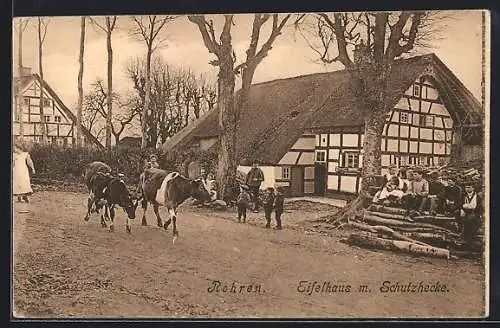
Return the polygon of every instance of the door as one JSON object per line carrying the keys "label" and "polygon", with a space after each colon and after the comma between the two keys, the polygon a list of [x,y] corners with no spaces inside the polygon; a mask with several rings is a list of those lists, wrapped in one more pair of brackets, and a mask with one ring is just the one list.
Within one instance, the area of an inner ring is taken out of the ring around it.
{"label": "door", "polygon": [[303,194],[304,176],[303,167],[293,166],[291,169],[290,188],[292,197],[300,196],[304,195]]}
{"label": "door", "polygon": [[326,163],[316,163],[315,166],[315,171],[314,173],[315,181],[314,185],[315,189],[315,194],[317,195],[321,195],[321,196],[325,195],[326,189]]}

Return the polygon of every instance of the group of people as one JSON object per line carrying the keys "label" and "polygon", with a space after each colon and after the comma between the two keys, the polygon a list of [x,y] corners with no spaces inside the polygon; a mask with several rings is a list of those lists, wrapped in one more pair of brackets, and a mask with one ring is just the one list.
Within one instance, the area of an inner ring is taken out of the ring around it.
{"label": "group of people", "polygon": [[261,201],[260,190],[261,185],[264,180],[264,175],[262,170],[258,167],[258,163],[254,161],[252,169],[247,174],[245,184],[240,185],[240,192],[237,200],[238,208],[238,222],[246,222],[246,215],[247,211],[250,207],[251,203],[253,204],[253,212],[258,213],[261,202],[264,209],[264,211],[266,222],[265,228],[270,228],[271,226],[272,212],[275,211],[276,230],[282,230],[282,224],[281,217],[284,211],[284,196],[278,188],[268,187],[265,191]]}
{"label": "group of people", "polygon": [[481,225],[482,213],[482,203],[480,195],[475,191],[473,181],[465,181],[462,187],[449,178],[443,176],[438,172],[431,173],[429,177],[429,181],[423,177],[423,170],[416,168],[400,168],[399,170],[394,166],[389,168],[389,173],[385,175],[385,185],[373,196],[372,203],[404,208],[409,216],[413,217],[421,215],[429,215],[434,216],[439,213],[455,217],[459,225],[465,241],[469,243]]}

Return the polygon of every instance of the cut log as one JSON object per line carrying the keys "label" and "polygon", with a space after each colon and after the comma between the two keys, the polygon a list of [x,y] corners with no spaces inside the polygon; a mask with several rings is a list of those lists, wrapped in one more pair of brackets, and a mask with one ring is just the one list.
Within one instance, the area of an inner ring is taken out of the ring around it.
{"label": "cut log", "polygon": [[413,222],[412,218],[409,217],[409,216],[398,214],[393,214],[381,212],[372,211],[366,210],[365,213],[378,216],[384,218],[398,220],[409,222]]}
{"label": "cut log", "polygon": [[441,226],[448,229],[456,230],[458,227],[456,223],[456,219],[452,217],[436,216],[424,215],[426,216],[417,216],[413,218],[414,221],[418,223],[422,222],[423,223],[428,223],[436,225]]}
{"label": "cut log", "polygon": [[449,251],[445,249],[429,246],[425,246],[405,241],[394,240],[374,237],[372,233],[366,232],[361,232],[359,233],[351,233],[348,240],[351,243],[356,245],[389,250],[405,252],[413,254],[435,257],[445,258],[449,259],[450,255]]}
{"label": "cut log", "polygon": [[372,226],[356,222],[348,222],[351,227],[359,228],[357,229],[363,230],[374,233],[376,233],[376,232],[385,234],[393,238],[410,242],[426,246],[431,246],[425,243],[408,237],[403,234],[397,232],[392,229],[385,226]]}
{"label": "cut log", "polygon": [[405,209],[399,208],[391,207],[380,205],[372,204],[368,209],[368,210],[373,211],[385,213],[390,214],[394,214],[406,216],[407,212]]}
{"label": "cut log", "polygon": [[377,225],[382,225],[394,227],[401,227],[430,228],[437,230],[445,231],[450,233],[454,233],[452,231],[446,228],[426,223],[419,223],[405,222],[397,220],[387,219],[379,217],[374,215],[367,214],[363,216],[363,220],[371,223]]}

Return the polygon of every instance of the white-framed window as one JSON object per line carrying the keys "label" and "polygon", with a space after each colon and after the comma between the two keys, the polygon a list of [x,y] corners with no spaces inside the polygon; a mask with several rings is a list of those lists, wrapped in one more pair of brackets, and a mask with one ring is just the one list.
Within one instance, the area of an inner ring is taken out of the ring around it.
{"label": "white-framed window", "polygon": [[419,85],[414,85],[413,88],[413,94],[415,97],[419,97],[420,95],[420,93],[421,89]]}
{"label": "white-framed window", "polygon": [[50,115],[45,115],[44,114],[45,122],[50,122]]}
{"label": "white-framed window", "polygon": [[359,152],[347,152],[345,153],[344,154],[344,167],[353,168],[358,168],[359,166]]}
{"label": "white-framed window", "polygon": [[318,162],[326,162],[326,150],[317,150],[316,152],[315,161]]}
{"label": "white-framed window", "polygon": [[61,116],[57,115],[54,117],[54,121],[60,123],[61,121]]}
{"label": "white-framed window", "polygon": [[400,115],[400,122],[403,123],[408,123],[409,121],[409,114],[405,112],[401,112]]}
{"label": "white-framed window", "polygon": [[282,167],[282,179],[290,179],[290,167]]}

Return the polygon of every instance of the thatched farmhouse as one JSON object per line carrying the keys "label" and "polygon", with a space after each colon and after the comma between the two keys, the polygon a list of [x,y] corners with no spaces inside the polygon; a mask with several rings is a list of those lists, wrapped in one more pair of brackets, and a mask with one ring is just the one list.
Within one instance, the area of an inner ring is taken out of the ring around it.
{"label": "thatched farmhouse", "polygon": [[[237,150],[241,170],[246,172],[254,159],[258,160],[266,175],[263,187],[278,185],[287,187],[289,196],[309,194],[328,195],[343,193],[355,194],[359,191],[363,152],[364,115],[358,107],[354,82],[349,72],[342,70],[334,72],[308,75],[256,84],[251,87],[248,108],[242,111],[238,133]],[[469,160],[483,160],[483,142],[484,112],[481,105],[445,64],[434,53],[396,61],[389,86],[393,110],[388,116],[382,139],[382,166],[385,171],[390,165],[403,166],[409,165],[438,166],[448,162],[454,148],[460,148],[461,155]],[[167,154],[173,150],[193,147],[197,149],[217,151],[218,129],[218,112],[214,109],[181,131],[163,145],[162,152]]]}

